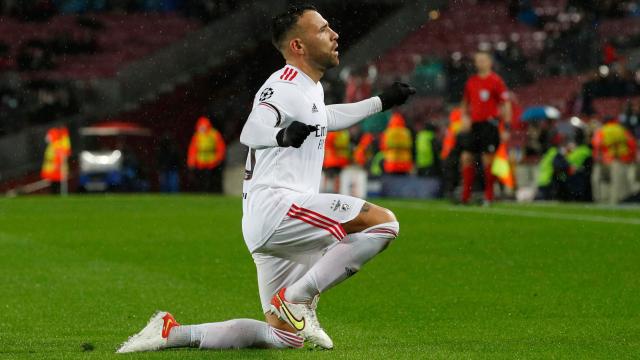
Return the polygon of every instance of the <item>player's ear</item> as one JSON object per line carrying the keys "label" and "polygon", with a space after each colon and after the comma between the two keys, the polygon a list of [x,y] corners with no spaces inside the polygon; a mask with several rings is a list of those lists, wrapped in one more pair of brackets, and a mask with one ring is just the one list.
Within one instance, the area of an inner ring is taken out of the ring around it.
{"label": "player's ear", "polygon": [[293,38],[292,40],[291,38],[289,45],[290,45],[290,49],[292,52],[292,53],[301,55],[304,54],[304,51],[302,43],[300,38]]}

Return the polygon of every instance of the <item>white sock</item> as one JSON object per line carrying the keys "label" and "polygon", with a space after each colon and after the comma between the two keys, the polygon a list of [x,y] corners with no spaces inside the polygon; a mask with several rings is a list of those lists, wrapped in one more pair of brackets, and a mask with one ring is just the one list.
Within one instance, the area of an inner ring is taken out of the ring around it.
{"label": "white sock", "polygon": [[229,349],[252,348],[299,348],[303,346],[303,339],[295,334],[276,329],[264,322],[251,319],[235,319],[230,321],[192,325],[183,325],[172,328],[168,338],[168,347],[198,347],[202,349]]}
{"label": "white sock", "polygon": [[360,270],[361,266],[385,249],[392,240],[396,238],[399,231],[399,223],[395,221],[376,225],[358,233],[350,234],[334,246],[320,259],[309,270],[305,275],[287,288],[285,294],[287,300],[293,302],[310,302],[317,294],[321,293],[343,281]]}

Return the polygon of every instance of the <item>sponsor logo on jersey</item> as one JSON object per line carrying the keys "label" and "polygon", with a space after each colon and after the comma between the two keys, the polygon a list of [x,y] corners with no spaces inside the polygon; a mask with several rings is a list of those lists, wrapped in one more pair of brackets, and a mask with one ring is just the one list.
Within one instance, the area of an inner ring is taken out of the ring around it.
{"label": "sponsor logo on jersey", "polygon": [[260,95],[259,100],[260,101],[262,102],[272,97],[274,93],[274,90],[271,88],[265,88]]}
{"label": "sponsor logo on jersey", "polygon": [[315,103],[314,103],[312,107],[312,113],[318,113],[319,111]]}
{"label": "sponsor logo on jersey", "polygon": [[315,137],[322,137],[326,136],[327,132],[327,127],[325,126],[321,126],[320,124],[316,124]]}

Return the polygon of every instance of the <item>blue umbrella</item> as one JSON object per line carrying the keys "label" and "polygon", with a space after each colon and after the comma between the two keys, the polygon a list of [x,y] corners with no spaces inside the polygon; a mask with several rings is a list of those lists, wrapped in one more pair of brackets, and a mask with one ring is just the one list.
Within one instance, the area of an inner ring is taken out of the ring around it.
{"label": "blue umbrella", "polygon": [[528,122],[540,121],[548,119],[559,119],[560,113],[558,109],[554,107],[550,106],[532,106],[527,108],[521,116],[521,120]]}

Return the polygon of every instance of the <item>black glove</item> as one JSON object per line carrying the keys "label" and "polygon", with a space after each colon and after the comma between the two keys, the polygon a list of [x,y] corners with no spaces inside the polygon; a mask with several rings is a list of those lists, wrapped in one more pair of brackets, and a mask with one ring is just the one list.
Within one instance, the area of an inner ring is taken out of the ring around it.
{"label": "black glove", "polygon": [[277,133],[276,138],[278,145],[282,147],[287,147],[291,146],[296,148],[300,148],[302,144],[311,132],[315,132],[318,128],[316,126],[308,125],[297,121],[293,121],[288,127],[281,130]]}
{"label": "black glove", "polygon": [[379,96],[381,100],[382,104],[382,111],[388,110],[391,107],[404,104],[410,95],[416,94],[416,89],[407,84],[399,82],[395,82],[383,91]]}

